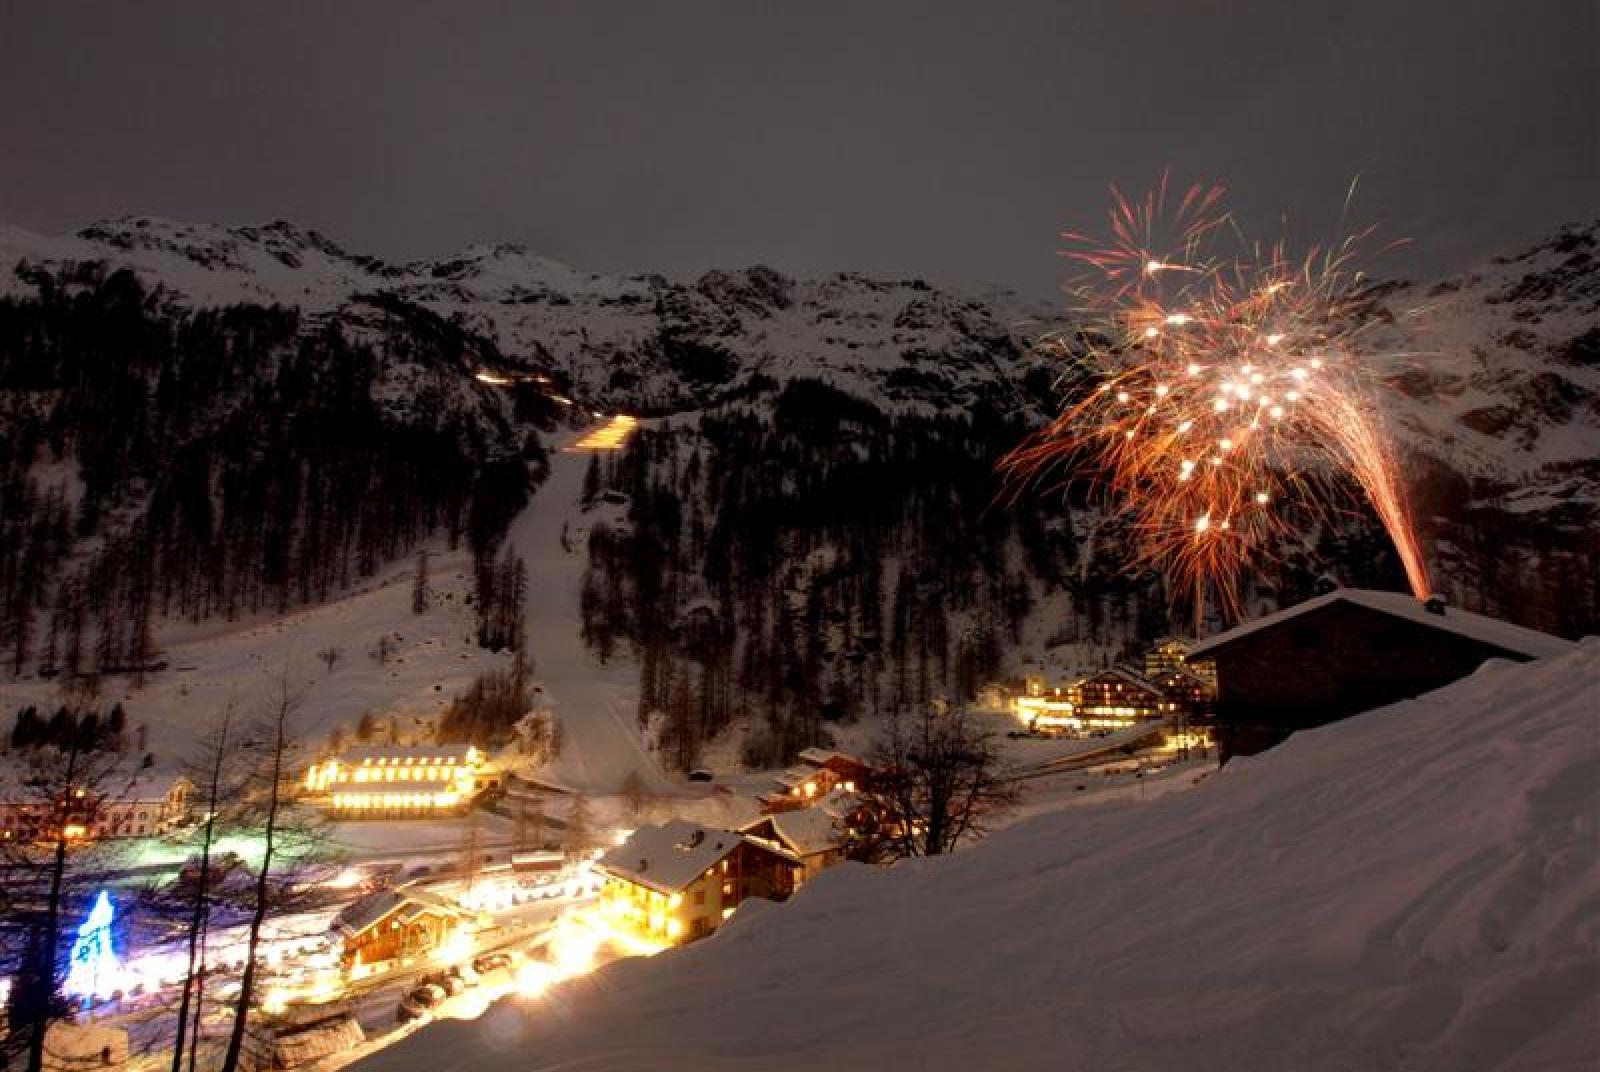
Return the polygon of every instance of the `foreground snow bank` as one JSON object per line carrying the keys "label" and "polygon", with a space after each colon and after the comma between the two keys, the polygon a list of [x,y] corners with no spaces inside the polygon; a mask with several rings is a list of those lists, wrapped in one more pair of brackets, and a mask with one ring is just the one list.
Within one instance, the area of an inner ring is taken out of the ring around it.
{"label": "foreground snow bank", "polygon": [[788,905],[741,912],[720,935],[680,952],[616,965],[529,1005],[500,1004],[478,1021],[439,1024],[360,1065],[370,1072],[539,1069],[1004,1069],[1439,1070],[1592,1068],[1600,1049],[1600,805],[1600,641],[1565,656],[1519,667],[1492,663],[1474,676],[1423,698],[1297,736],[1274,752],[1234,763],[1194,791],[1138,805],[1076,809],[1022,823],[953,859],[883,871],[846,867],[826,874]]}

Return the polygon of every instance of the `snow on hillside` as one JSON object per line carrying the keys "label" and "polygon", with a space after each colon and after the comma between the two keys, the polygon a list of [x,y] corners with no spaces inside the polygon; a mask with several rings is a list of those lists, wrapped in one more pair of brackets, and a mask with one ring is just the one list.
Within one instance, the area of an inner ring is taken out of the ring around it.
{"label": "snow on hillside", "polygon": [[566,451],[552,455],[551,474],[512,526],[506,541],[528,565],[531,584],[526,616],[528,644],[543,691],[541,701],[553,713],[559,727],[561,751],[544,775],[555,783],[593,793],[618,793],[630,773],[638,774],[646,792],[668,796],[678,791],[642,745],[637,721],[638,671],[632,660],[620,655],[605,666],[589,651],[580,634],[580,594],[587,557],[587,520],[579,505],[583,476],[592,454]]}
{"label": "snow on hillside", "polygon": [[1194,790],[1136,804],[1078,808],[1021,823],[953,858],[881,871],[847,866],[827,873],[786,905],[742,909],[720,935],[680,951],[616,965],[526,1005],[497,1005],[478,1021],[438,1024],[357,1066],[365,1072],[651,1069],[1214,1069],[1232,1072],[1563,1070],[1593,1069],[1600,1042],[1600,641],[1565,656],[1527,665],[1488,664],[1475,676],[1412,701],[1299,735],[1269,754],[1235,762]]}
{"label": "snow on hillside", "polygon": [[1592,484],[1589,497],[1600,498],[1600,472],[1583,471],[1600,457],[1600,223],[1571,228],[1516,256],[1498,257],[1458,277],[1432,284],[1395,287],[1385,293],[1381,306],[1398,318],[1394,327],[1373,333],[1374,345],[1404,355],[1397,381],[1399,393],[1387,400],[1396,430],[1411,450],[1440,461],[1466,475],[1525,485],[1539,478],[1559,490],[1565,473],[1583,473]]}
{"label": "snow on hillside", "polygon": [[[326,237],[285,222],[234,228],[128,216],[93,225],[70,237],[46,237],[0,226],[0,294],[27,289],[11,270],[18,262],[54,267],[96,259],[131,268],[178,303],[279,302],[320,314],[338,310],[356,296],[384,290],[463,323],[494,342],[510,360],[562,368],[582,401],[603,408],[691,409],[756,377],[816,376],[889,408],[961,408],[976,394],[1000,390],[1046,360],[1029,346],[1063,313],[990,288],[961,292],[849,274],[795,281],[763,267],[706,274],[690,284],[653,275],[605,276],[581,272],[515,245],[475,246],[447,260],[396,265],[348,252]],[[1540,481],[1517,510],[1595,492],[1592,473],[1574,488],[1571,471],[1592,462],[1600,434],[1600,223],[1572,227],[1519,255],[1497,258],[1449,281],[1381,286],[1374,297],[1391,327],[1371,333],[1371,347],[1400,357],[1399,393],[1388,399],[1396,435],[1405,449],[1446,463],[1459,472],[1498,481]]]}
{"label": "snow on hillside", "polygon": [[451,259],[398,266],[349,253],[324,236],[281,221],[258,227],[229,228],[141,217],[98,223],[71,237],[48,237],[0,226],[0,293],[25,293],[28,285],[11,271],[19,263],[55,268],[95,260],[132,269],[178,304],[282,303],[316,314],[335,311],[358,295],[385,291],[462,322],[496,344],[510,359],[561,366],[584,401],[609,408],[683,408],[701,404],[709,391],[734,389],[756,375],[811,375],[888,404],[922,408],[958,407],[972,391],[991,390],[1015,370],[994,365],[1014,362],[1054,310],[1033,308],[1006,292],[985,291],[981,300],[931,288],[921,281],[884,282],[846,273],[815,281],[794,281],[766,268],[708,273],[689,285],[650,275],[610,277],[584,273],[512,245],[476,246]]}
{"label": "snow on hillside", "polygon": [[[298,703],[292,722],[298,734],[316,746],[337,728],[350,735],[363,713],[398,718],[403,734],[436,715],[483,670],[508,665],[509,659],[476,646],[474,616],[464,600],[471,589],[471,556],[464,551],[434,555],[430,565],[431,608],[419,616],[411,613],[412,563],[399,563],[370,582],[330,602],[277,617],[267,613],[241,621],[164,622],[157,633],[157,649],[170,668],[152,675],[142,690],[123,677],[108,678],[100,703],[122,702],[131,725],[148,725],[147,749],[155,755],[158,769],[177,771],[193,757],[198,742],[230,703],[247,719],[265,715],[285,682]],[[62,702],[56,682],[38,679],[0,682],[0,712],[33,703],[48,713]],[[381,664],[373,654],[381,636],[390,638],[392,653]],[[339,653],[330,668],[318,655],[332,648]]]}

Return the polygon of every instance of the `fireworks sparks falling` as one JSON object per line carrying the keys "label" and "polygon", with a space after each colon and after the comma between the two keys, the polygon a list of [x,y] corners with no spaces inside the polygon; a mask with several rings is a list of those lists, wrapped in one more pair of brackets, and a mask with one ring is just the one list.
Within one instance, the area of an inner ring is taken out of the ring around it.
{"label": "fireworks sparks falling", "polygon": [[[1242,241],[1221,209],[1222,189],[1198,185],[1171,199],[1166,183],[1138,202],[1116,193],[1106,242],[1068,233],[1068,257],[1086,273],[1071,288],[1090,327],[1061,346],[1070,371],[1063,379],[1066,407],[1045,431],[1007,457],[1005,465],[1013,481],[1028,480],[1067,460],[1102,491],[1132,528],[1134,565],[1157,568],[1167,577],[1175,598],[1192,597],[1197,615],[1209,594],[1226,614],[1238,616],[1240,582],[1256,560],[1295,540],[1294,519],[1329,511],[1338,496],[1328,473],[1346,473],[1360,486],[1392,539],[1416,596],[1428,595],[1428,581],[1396,463],[1374,402],[1375,375],[1350,344],[1363,325],[1355,255],[1370,231],[1293,258],[1281,243],[1267,247]],[[1225,240],[1243,254],[1218,254]]]}

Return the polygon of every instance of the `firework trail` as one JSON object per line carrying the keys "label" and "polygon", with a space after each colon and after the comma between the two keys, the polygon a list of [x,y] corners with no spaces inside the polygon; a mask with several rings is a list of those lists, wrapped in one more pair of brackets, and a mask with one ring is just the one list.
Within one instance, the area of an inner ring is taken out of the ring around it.
{"label": "firework trail", "polygon": [[1351,344],[1367,321],[1355,256],[1371,230],[1293,258],[1282,243],[1266,246],[1245,242],[1221,208],[1222,188],[1195,185],[1176,197],[1164,181],[1158,189],[1135,201],[1114,190],[1107,240],[1069,233],[1067,255],[1084,273],[1068,287],[1087,326],[1072,337],[1055,340],[1065,361],[1063,412],[1044,430],[1002,462],[1014,489],[1062,465],[1074,479],[1088,479],[1132,533],[1131,566],[1157,568],[1167,579],[1174,599],[1191,598],[1198,619],[1209,595],[1225,615],[1238,617],[1241,581],[1254,564],[1300,537],[1297,525],[1338,508],[1341,473],[1353,478],[1387,529],[1418,598],[1428,595],[1428,580],[1398,469],[1375,403],[1376,373]]}

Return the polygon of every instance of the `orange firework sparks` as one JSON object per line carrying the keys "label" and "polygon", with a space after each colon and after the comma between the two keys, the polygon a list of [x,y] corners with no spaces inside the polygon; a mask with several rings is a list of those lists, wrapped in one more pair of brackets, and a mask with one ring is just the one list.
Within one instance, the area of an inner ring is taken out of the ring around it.
{"label": "orange firework sparks", "polygon": [[1062,378],[1068,401],[1057,419],[1003,462],[1014,484],[1070,461],[1074,476],[1090,479],[1134,533],[1133,566],[1158,568],[1168,579],[1174,596],[1191,595],[1198,616],[1209,592],[1227,615],[1238,616],[1240,583],[1254,562],[1296,539],[1290,519],[1328,509],[1335,484],[1327,474],[1347,473],[1361,488],[1393,540],[1415,595],[1427,596],[1428,582],[1401,480],[1375,402],[1376,377],[1350,344],[1362,327],[1361,275],[1352,264],[1369,231],[1293,258],[1283,245],[1244,245],[1244,255],[1221,255],[1213,249],[1235,232],[1220,208],[1222,189],[1196,185],[1174,200],[1164,183],[1139,202],[1114,191],[1108,242],[1068,233],[1068,255],[1086,274],[1069,287],[1088,326],[1071,340],[1058,340],[1070,371]]}

